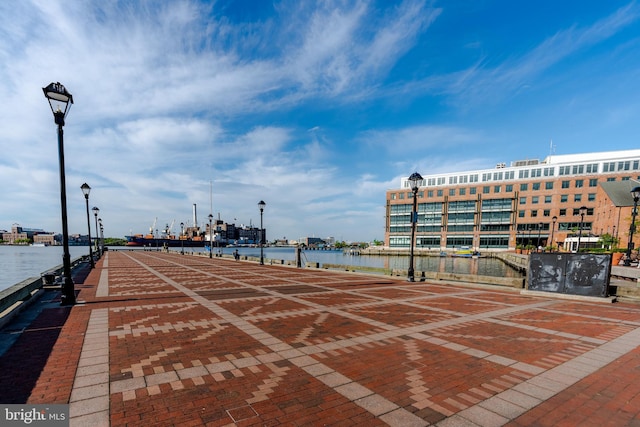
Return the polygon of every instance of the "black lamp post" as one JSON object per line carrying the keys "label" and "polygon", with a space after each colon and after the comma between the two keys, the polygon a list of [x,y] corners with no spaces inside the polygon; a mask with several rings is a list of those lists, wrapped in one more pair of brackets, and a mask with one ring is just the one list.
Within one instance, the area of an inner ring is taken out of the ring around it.
{"label": "black lamp post", "polygon": [[551,243],[551,247],[553,251],[554,243],[554,239],[555,225],[557,220],[557,216],[553,216],[552,219],[552,228]]}
{"label": "black lamp post", "polygon": [[412,282],[415,280],[414,275],[414,248],[415,232],[417,220],[417,195],[419,184],[423,179],[419,173],[415,172],[408,178],[413,194],[413,205],[411,215],[411,230],[410,251],[410,255],[408,273],[408,281]]}
{"label": "black lamp post", "polygon": [[93,214],[94,212],[96,231],[96,253],[97,251],[99,257],[101,257],[100,245],[100,241],[98,231],[99,230],[98,225],[98,220],[99,208],[95,206],[92,209]]}
{"label": "black lamp post", "polygon": [[67,221],[66,188],[64,156],[63,127],[65,123],[65,119],[71,104],[73,104],[73,98],[63,85],[58,82],[56,83],[50,83],[47,87],[43,88],[43,92],[49,103],[54,117],[54,121],[58,126],[58,145],[60,176],[60,185],[61,207],[63,243],[63,267],[64,277],[62,285],[61,305],[71,305],[75,304],[75,293],[74,284],[71,277],[71,268],[69,248],[69,239]]}
{"label": "black lamp post", "polygon": [[184,255],[184,223],[182,222],[180,223],[181,229],[181,234],[180,238],[181,242],[181,255]]}
{"label": "black lamp post", "polygon": [[99,243],[99,249],[101,254],[104,253],[104,241],[103,226],[102,219],[100,218],[98,218],[99,228],[100,228]]}
{"label": "black lamp post", "polygon": [[635,230],[635,221],[637,213],[637,208],[638,202],[640,198],[640,187],[636,187],[631,190],[631,192],[633,199],[633,203],[632,218],[629,230],[629,238],[627,248],[626,257],[624,261],[624,266],[630,266],[631,262],[631,254],[633,247],[633,234]]}
{"label": "black lamp post", "polygon": [[213,247],[212,234],[212,223],[213,215],[211,214],[208,215],[209,223],[209,252],[210,250],[209,258],[212,258]]}
{"label": "black lamp post", "polygon": [[540,248],[541,230],[543,226],[543,224],[541,221],[538,225],[538,234],[537,243],[536,252],[539,252]]}
{"label": "black lamp post", "polygon": [[587,210],[588,209],[584,206],[583,206],[579,208],[579,212],[581,217],[580,224],[578,232],[578,236],[577,247],[576,253],[579,253],[580,248],[580,244],[584,219],[584,216]]}
{"label": "black lamp post", "polygon": [[264,265],[263,246],[264,235],[263,222],[263,212],[266,205],[266,203],[262,200],[259,201],[258,205],[260,212],[260,265]]}
{"label": "black lamp post", "polygon": [[88,240],[90,260],[91,268],[95,268],[95,265],[93,257],[91,237],[90,219],[89,210],[89,196],[91,188],[86,182],[81,187],[81,189],[85,198],[86,204],[86,210],[88,230]]}

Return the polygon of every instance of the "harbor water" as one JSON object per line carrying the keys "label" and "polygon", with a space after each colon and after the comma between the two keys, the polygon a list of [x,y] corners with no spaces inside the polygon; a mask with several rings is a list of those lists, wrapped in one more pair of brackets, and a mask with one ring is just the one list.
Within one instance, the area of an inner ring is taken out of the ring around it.
{"label": "harbor water", "polygon": [[[31,277],[39,277],[42,273],[62,264],[62,246],[39,247],[25,246],[10,246],[0,245],[0,291]],[[498,259],[488,258],[421,257],[416,256],[414,260],[415,271],[432,271],[482,275],[498,277],[522,277],[519,272],[511,268]],[[408,269],[409,256],[348,255],[339,250],[304,250],[302,254],[302,263],[336,264],[389,269]],[[295,261],[295,248],[268,247],[263,249],[264,259]],[[214,252],[220,251],[224,254],[230,255],[237,249],[241,256],[260,257],[260,247],[226,248],[214,248]],[[70,246],[70,255],[72,259],[89,253],[88,246]],[[186,253],[207,251],[205,248],[183,248]],[[114,247],[110,250],[128,250],[128,247]],[[173,248],[170,250],[180,252],[182,248]],[[140,247],[133,250],[145,250]],[[153,251],[158,248],[146,248]]]}

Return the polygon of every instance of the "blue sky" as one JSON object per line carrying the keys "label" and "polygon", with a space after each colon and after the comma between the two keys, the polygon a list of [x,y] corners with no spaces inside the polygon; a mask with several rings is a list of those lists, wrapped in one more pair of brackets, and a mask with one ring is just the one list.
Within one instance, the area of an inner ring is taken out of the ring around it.
{"label": "blue sky", "polygon": [[422,175],[494,167],[496,163],[561,154],[638,148],[640,125],[640,5],[634,2],[570,1],[519,2],[478,0],[458,1],[216,1],[0,1],[0,91],[5,107],[0,119],[0,180],[3,184],[0,229],[10,229],[12,224],[61,232],[56,125],[41,88],[59,80],[75,97],[65,125],[65,161],[70,233],[86,233],[85,202],[79,187],[86,181],[92,188],[90,206],[99,206],[107,237],[146,232],[157,217],[157,229],[172,221],[192,223],[192,204],[197,204],[199,226],[205,222],[212,203],[214,216],[239,224],[260,224],[258,201],[265,200],[264,224],[269,238],[331,237],[348,241],[368,241],[384,237],[385,191],[400,186],[400,178],[418,170]]}

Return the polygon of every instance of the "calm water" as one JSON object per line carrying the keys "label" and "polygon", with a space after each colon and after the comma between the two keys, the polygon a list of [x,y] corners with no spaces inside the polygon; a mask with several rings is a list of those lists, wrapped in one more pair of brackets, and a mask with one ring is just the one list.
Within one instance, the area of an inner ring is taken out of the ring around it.
{"label": "calm water", "polygon": [[[39,247],[25,246],[14,246],[0,245],[0,290],[4,289],[31,277],[40,277],[41,273],[63,264],[62,256],[63,252],[62,246]],[[88,246],[71,246],[69,252],[72,259],[88,254],[89,250]]]}
{"label": "calm water", "polygon": [[[40,277],[41,273],[62,264],[62,256],[63,250],[61,246],[43,247],[19,246],[0,246],[0,291],[30,277]],[[415,257],[414,261],[415,271],[439,271],[466,274],[475,274],[502,277],[520,277],[519,273],[500,261],[490,258],[471,259],[467,258],[433,257]],[[303,263],[308,262],[374,267],[392,269],[407,269],[409,260],[408,256],[361,256],[345,255],[340,251],[303,251]],[[294,248],[264,248],[264,258],[271,259],[293,261],[295,257]],[[72,259],[88,254],[89,250],[87,246],[70,246],[70,254]],[[239,253],[243,255],[259,257],[260,253],[260,248],[238,248]],[[204,248],[185,248],[185,252],[202,252]],[[237,248],[222,248],[223,254],[230,254]],[[171,249],[179,251],[180,247]]]}

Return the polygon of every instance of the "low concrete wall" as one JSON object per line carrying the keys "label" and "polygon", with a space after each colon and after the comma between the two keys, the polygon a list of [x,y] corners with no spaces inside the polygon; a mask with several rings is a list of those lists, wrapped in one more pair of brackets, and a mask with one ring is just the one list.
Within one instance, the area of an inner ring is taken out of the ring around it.
{"label": "low concrete wall", "polygon": [[[429,271],[421,272],[416,271],[414,276],[416,281],[429,280],[440,280],[461,282],[481,284],[486,284],[503,286],[516,288],[520,289],[524,288],[525,278],[516,278],[500,277],[477,275]],[[407,276],[407,271],[394,269],[392,273],[395,276]]]}
{"label": "low concrete wall", "polygon": [[[32,297],[45,287],[52,283],[44,283],[44,277],[49,276],[52,280],[62,274],[63,266],[59,265],[42,273],[40,278],[33,277],[22,281],[10,287],[0,291],[0,327],[5,324],[32,301]],[[72,271],[81,263],[89,260],[88,255],[76,258],[71,260],[71,265]],[[58,283],[50,287],[54,288],[59,288],[60,284]]]}

